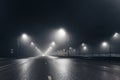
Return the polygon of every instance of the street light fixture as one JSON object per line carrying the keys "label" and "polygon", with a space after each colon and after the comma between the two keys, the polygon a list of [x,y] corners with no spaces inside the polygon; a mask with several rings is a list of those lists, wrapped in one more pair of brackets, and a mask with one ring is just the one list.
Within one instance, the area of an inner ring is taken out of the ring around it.
{"label": "street light fixture", "polygon": [[85,45],[85,43],[82,43],[81,46],[84,47]]}
{"label": "street light fixture", "polygon": [[68,42],[66,43],[67,45],[68,50],[67,48],[68,51],[68,57],[69,55],[69,45],[70,47],[68,36],[66,32],[63,28],[62,28],[58,30],[58,34],[59,38],[57,39],[61,40],[59,41],[63,43],[64,42]]}
{"label": "street light fixture", "polygon": [[82,43],[81,46],[81,50],[83,53],[87,53],[88,49],[87,44],[86,43]]}
{"label": "street light fixture", "polygon": [[[66,48],[66,53],[68,49],[69,50],[69,42],[68,44],[69,40],[69,36],[67,32],[64,28],[59,28],[61,29],[55,30],[55,31],[52,37],[54,38],[52,38],[55,42],[52,42],[51,46],[54,47],[54,44],[55,46],[57,42],[57,44],[58,46],[65,45],[67,49]],[[68,56],[69,54],[69,53],[68,51]]]}
{"label": "street light fixture", "polygon": [[116,40],[117,42],[120,38],[120,34],[117,32],[116,31],[112,37],[112,39],[110,41],[110,54],[112,57],[111,51],[112,53],[111,49],[112,51],[111,47],[112,49],[112,43],[113,41],[112,40]]}
{"label": "street light fixture", "polygon": [[24,33],[23,35],[22,33],[22,38],[23,40],[27,40],[28,39],[28,35]]}
{"label": "street light fixture", "polygon": [[66,33],[66,31],[65,30],[61,28],[61,29],[58,30],[58,35],[61,37],[65,37]]}
{"label": "street light fixture", "polygon": [[31,42],[31,46],[34,46],[34,44],[35,43]]}
{"label": "street light fixture", "polygon": [[104,52],[108,52],[110,57],[111,55],[111,43],[109,43],[105,41],[101,43],[101,47]]}
{"label": "street light fixture", "polygon": [[115,34],[114,32],[113,39],[119,39],[120,37],[120,35],[117,31]]}
{"label": "street light fixture", "polygon": [[67,33],[66,32],[63,28],[61,28],[57,30],[54,34],[55,42],[57,42],[61,44],[62,43],[66,41],[68,37]]}
{"label": "street light fixture", "polygon": [[55,46],[57,44],[53,41],[51,44],[51,46]]}
{"label": "street light fixture", "polygon": [[84,45],[83,50],[86,51],[87,49],[86,45],[85,47]]}
{"label": "street light fixture", "polygon": [[110,56],[111,58],[112,53],[111,55],[112,51],[111,52],[112,48],[111,50],[112,46],[112,41],[113,39],[116,40],[120,39],[120,34],[117,32],[116,31],[112,37],[112,39],[110,39],[109,44],[107,42],[103,42],[102,45],[103,48],[108,48],[109,46],[109,50]]}
{"label": "street light fixture", "polygon": [[107,48],[109,46],[107,42],[102,42],[102,46],[103,48]]}
{"label": "street light fixture", "polygon": [[20,42],[20,41],[25,42],[29,40],[29,38],[27,34],[25,33],[24,33],[20,36],[22,37],[17,38],[17,57],[19,54]]}

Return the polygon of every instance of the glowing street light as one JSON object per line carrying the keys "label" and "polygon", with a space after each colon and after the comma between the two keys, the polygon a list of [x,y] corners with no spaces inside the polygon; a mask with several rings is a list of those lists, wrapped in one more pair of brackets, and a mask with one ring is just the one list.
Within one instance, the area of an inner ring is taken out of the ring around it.
{"label": "glowing street light", "polygon": [[120,34],[116,32],[115,34],[114,32],[113,39],[119,39],[120,38]]}
{"label": "glowing street light", "polygon": [[65,37],[66,35],[66,31],[65,30],[61,28],[61,29],[58,30],[58,35],[61,37]]}
{"label": "glowing street light", "polygon": [[[52,37],[53,37],[52,40],[53,38],[55,42],[52,42],[51,46],[54,47],[54,44],[55,46],[57,42],[58,46],[64,45],[68,47],[67,48],[69,51],[69,46],[68,48],[69,42],[69,36],[67,32],[64,28],[59,28],[61,29],[55,30],[55,31]],[[68,53],[69,55],[69,52]]]}
{"label": "glowing street light", "polygon": [[32,42],[31,37],[25,33],[24,33],[18,38],[17,39],[17,57],[19,53],[19,50],[21,42],[26,46],[26,47],[31,46],[31,47],[33,50],[34,51],[38,52],[36,53],[42,53],[40,54],[44,53],[36,46],[34,42]]}
{"label": "glowing street light", "polygon": [[112,38],[109,43],[110,43],[110,57],[111,55],[111,54],[112,50],[111,52],[112,48],[111,50],[112,46],[113,40],[118,41],[120,38],[120,34],[117,32],[115,32],[113,36],[112,37]]}
{"label": "glowing street light", "polygon": [[87,45],[84,43],[81,44],[83,50],[86,51],[87,49]]}
{"label": "glowing street light", "polygon": [[102,45],[103,48],[108,48],[109,47],[110,56],[111,56],[112,48],[112,44],[113,40],[114,40],[118,41],[116,40],[120,39],[120,34],[117,32],[115,32],[109,42],[109,45],[107,42],[103,42]]}
{"label": "glowing street light", "polygon": [[65,41],[67,41],[65,40],[69,37],[68,36],[66,32],[63,28],[58,29],[55,33],[54,32],[55,36],[54,34],[55,42],[63,43]]}
{"label": "glowing street light", "polygon": [[88,49],[88,48],[86,43],[82,43],[81,46],[82,51],[83,53],[87,53]]}
{"label": "glowing street light", "polygon": [[85,45],[85,43],[82,43],[81,46],[84,47]]}
{"label": "glowing street light", "polygon": [[22,39],[24,40],[28,40],[28,35],[24,33],[23,35],[22,33]]}
{"label": "glowing street light", "polygon": [[85,47],[84,45],[83,50],[86,51],[87,49],[86,45]]}
{"label": "glowing street light", "polygon": [[34,46],[34,44],[35,43],[31,42],[31,45]]}
{"label": "glowing street light", "polygon": [[56,44],[57,43],[53,42],[52,41],[51,46],[55,46]]}
{"label": "glowing street light", "polygon": [[106,42],[102,42],[102,47],[104,48],[106,48],[110,45]]}
{"label": "glowing street light", "polygon": [[17,55],[18,57],[19,53],[20,41],[23,41],[21,42],[26,43],[29,39],[28,35],[25,33],[24,33],[18,38],[17,39]]}
{"label": "glowing street light", "polygon": [[108,52],[110,57],[111,57],[111,43],[109,41],[109,43],[105,41],[101,43],[101,49],[102,47],[103,51]]}
{"label": "glowing street light", "polygon": [[[57,34],[58,38],[57,40],[59,40],[57,41],[64,43],[62,42],[67,42],[68,46],[69,44],[69,36],[66,31],[62,28],[58,30],[58,36]],[[69,45],[68,47],[68,57],[69,55]]]}

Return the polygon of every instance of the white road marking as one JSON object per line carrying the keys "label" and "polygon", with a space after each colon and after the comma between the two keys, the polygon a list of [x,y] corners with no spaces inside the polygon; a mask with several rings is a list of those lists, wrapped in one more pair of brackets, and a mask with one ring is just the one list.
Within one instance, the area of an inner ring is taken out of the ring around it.
{"label": "white road marking", "polygon": [[[14,64],[17,64],[15,63],[10,63],[12,64],[3,65],[5,66],[0,66],[0,71],[5,69]],[[20,63],[21,64],[25,64],[26,62],[27,61]]]}

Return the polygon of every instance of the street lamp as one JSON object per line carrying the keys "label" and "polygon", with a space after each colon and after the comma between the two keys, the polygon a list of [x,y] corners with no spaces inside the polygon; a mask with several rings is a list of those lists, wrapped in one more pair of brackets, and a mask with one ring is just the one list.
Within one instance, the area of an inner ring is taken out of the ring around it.
{"label": "street lamp", "polygon": [[101,43],[101,47],[104,51],[108,51],[108,54],[109,52],[111,57],[111,44],[105,41]]}
{"label": "street lamp", "polygon": [[60,45],[64,45],[65,42],[66,44],[66,48],[67,46],[66,52],[68,49],[68,57],[69,55],[69,46],[70,46],[68,42],[69,42],[69,36],[67,32],[64,28],[61,28],[57,30],[55,34],[54,32],[55,36],[54,37],[56,42]]}
{"label": "street lamp", "polygon": [[17,38],[17,57],[19,54],[20,42],[21,41],[25,42],[26,41],[28,40],[28,35],[25,33],[24,33],[20,36],[22,37]]}
{"label": "street lamp", "polygon": [[117,32],[115,33],[114,34],[112,38],[115,39],[119,39],[120,38],[120,34]]}
{"label": "street lamp", "polygon": [[[110,50],[112,50],[111,47],[112,49],[112,43],[113,41],[112,40],[116,40],[117,42],[120,38],[120,34],[117,32],[115,32],[112,37],[112,39],[110,41]],[[111,52],[112,51],[110,51],[110,52]],[[112,55],[111,54],[111,56],[112,56]]]}
{"label": "street lamp", "polygon": [[[59,46],[64,45],[66,45],[67,48],[66,51],[69,50],[69,46],[67,45],[70,44],[66,42],[69,42],[69,36],[67,32],[64,28],[62,28],[55,30],[55,31],[52,37],[54,38],[52,38],[55,42],[52,42],[51,46],[54,47],[54,44],[55,46],[57,42],[58,47]],[[68,51],[68,55],[69,57],[69,53]]]}
{"label": "street lamp", "polygon": [[34,43],[33,42],[29,43],[32,45],[30,46],[34,46]]}
{"label": "street lamp", "polygon": [[23,33],[20,38],[22,42],[22,43],[27,44],[25,43],[30,43],[31,45],[31,40],[30,36],[25,33]]}
{"label": "street lamp", "polygon": [[57,44],[53,41],[51,44],[51,46],[55,46]]}
{"label": "street lamp", "polygon": [[21,41],[24,45],[28,44],[32,46],[34,45],[33,41],[32,43],[31,40],[30,36],[25,33],[24,33],[22,34],[21,35],[21,36],[17,38],[17,45],[18,49],[17,47],[17,52],[19,55],[19,49]]}
{"label": "street lamp", "polygon": [[107,42],[103,42],[102,45],[103,48],[108,48],[109,46],[109,50],[110,56],[111,57],[112,50],[111,52],[112,48],[112,40],[116,40],[120,39],[120,34],[117,32],[115,32],[112,37],[112,39],[110,39],[109,44]]}
{"label": "street lamp", "polygon": [[85,47],[84,45],[83,50],[86,51],[87,49],[86,45]]}
{"label": "street lamp", "polygon": [[61,28],[61,29],[58,30],[58,35],[62,38],[66,36],[66,31],[65,30]]}
{"label": "street lamp", "polygon": [[107,48],[109,46],[108,43],[109,42],[102,42],[102,48]]}
{"label": "street lamp", "polygon": [[62,28],[58,30],[58,35],[61,40],[62,41],[66,40],[64,41],[68,42],[67,45],[68,50],[67,48],[68,51],[68,57],[69,55],[69,50],[70,42],[69,44],[70,40],[69,42],[69,36],[68,36],[66,31]]}
{"label": "street lamp", "polygon": [[82,52],[86,53],[88,50],[87,44],[86,43],[82,43],[81,46]]}
{"label": "street lamp", "polygon": [[85,45],[85,43],[82,43],[81,46],[84,47]]}
{"label": "street lamp", "polygon": [[57,30],[54,34],[55,42],[61,43],[60,44],[65,42],[67,40],[68,36],[66,31],[64,30],[66,29],[61,28]]}
{"label": "street lamp", "polygon": [[28,35],[25,33],[22,34],[22,39],[24,40],[28,40]]}

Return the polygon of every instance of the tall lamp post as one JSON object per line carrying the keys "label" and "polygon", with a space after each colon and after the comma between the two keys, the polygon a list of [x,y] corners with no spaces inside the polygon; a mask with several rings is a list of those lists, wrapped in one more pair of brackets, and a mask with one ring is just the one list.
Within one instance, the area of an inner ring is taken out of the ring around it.
{"label": "tall lamp post", "polygon": [[57,34],[62,41],[64,41],[65,40],[67,44],[68,55],[69,57],[69,49],[70,43],[69,39],[67,39],[68,36],[66,31],[62,28],[60,29],[59,29]]}
{"label": "tall lamp post", "polygon": [[111,44],[105,41],[103,43],[102,41],[101,48],[106,51],[107,49],[107,52],[111,54]]}
{"label": "tall lamp post", "polygon": [[17,38],[17,58],[19,54],[20,42],[21,39],[23,42],[27,42],[29,39],[28,35],[25,33],[23,33],[20,38]]}
{"label": "tall lamp post", "polygon": [[114,32],[114,34],[110,40],[108,44],[108,42],[102,42],[102,48],[107,49],[105,48],[109,48],[109,57],[112,57],[112,42],[113,40],[117,40],[120,39],[120,34],[116,32],[115,34]]}
{"label": "tall lamp post", "polygon": [[88,48],[86,43],[82,43],[81,46],[82,52],[85,53],[88,51]]}
{"label": "tall lamp post", "polygon": [[112,37],[112,40],[110,40],[110,56],[112,56],[112,41],[115,40],[119,40],[120,38],[120,34],[117,32],[115,32]]}

